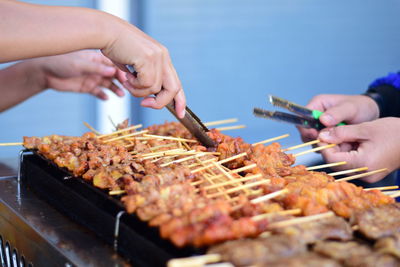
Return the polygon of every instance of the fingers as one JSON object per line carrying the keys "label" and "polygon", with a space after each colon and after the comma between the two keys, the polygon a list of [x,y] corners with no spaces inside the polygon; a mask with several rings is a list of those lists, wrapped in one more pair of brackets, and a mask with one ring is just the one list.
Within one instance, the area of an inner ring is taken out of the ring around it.
{"label": "fingers", "polygon": [[349,102],[345,102],[338,105],[328,108],[320,118],[320,121],[326,126],[331,127],[336,125],[341,122],[346,121],[352,121],[353,119],[357,114],[356,115],[357,110],[354,104],[353,104]]}
{"label": "fingers", "polygon": [[308,129],[298,126],[296,126],[296,127],[300,133],[301,134],[301,138],[303,142],[308,142],[317,139],[318,137],[319,132],[315,129]]}
{"label": "fingers", "polygon": [[181,89],[176,96],[175,95],[175,99],[174,97],[175,102],[175,106],[176,112],[179,118],[183,118],[185,116],[186,100],[183,89],[182,91]]}
{"label": "fingers", "polygon": [[346,142],[356,142],[360,140],[362,140],[366,138],[365,134],[366,130],[363,124],[360,124],[356,125],[351,125],[341,126],[330,128],[325,129],[320,132],[318,136],[319,139],[324,142],[329,143],[333,143],[338,144]]}

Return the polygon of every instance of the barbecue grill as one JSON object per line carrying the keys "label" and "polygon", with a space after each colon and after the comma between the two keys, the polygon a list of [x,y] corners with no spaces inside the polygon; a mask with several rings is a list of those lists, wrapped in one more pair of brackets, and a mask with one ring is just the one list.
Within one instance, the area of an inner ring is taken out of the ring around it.
{"label": "barbecue grill", "polygon": [[8,267],[23,266],[127,266],[128,262],[116,253],[114,249],[86,228],[72,221],[46,202],[30,189],[24,178],[18,183],[16,162],[0,160],[0,265]]}

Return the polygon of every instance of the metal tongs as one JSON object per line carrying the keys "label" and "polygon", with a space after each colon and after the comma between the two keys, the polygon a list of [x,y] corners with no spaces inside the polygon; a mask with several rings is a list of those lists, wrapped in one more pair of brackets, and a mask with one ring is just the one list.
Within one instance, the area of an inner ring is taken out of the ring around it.
{"label": "metal tongs", "polygon": [[[253,112],[255,116],[289,123],[297,125],[304,128],[313,128],[319,130],[321,130],[326,127],[318,120],[323,113],[323,112],[316,110],[312,110],[302,106],[296,104],[284,99],[270,95],[269,97],[269,101],[272,105],[284,108],[298,115],[295,115],[283,112],[275,111],[270,111],[259,108],[254,108]],[[346,125],[343,122],[337,125]]]}
{"label": "metal tongs", "polygon": [[[206,147],[215,147],[215,142],[206,134],[209,130],[201,121],[198,116],[196,116],[186,105],[185,115],[182,119],[178,117],[175,109],[175,105],[174,101],[165,106],[186,128],[191,134],[195,137]],[[137,72],[132,65],[124,65],[129,71],[131,73],[135,76],[137,76]]]}

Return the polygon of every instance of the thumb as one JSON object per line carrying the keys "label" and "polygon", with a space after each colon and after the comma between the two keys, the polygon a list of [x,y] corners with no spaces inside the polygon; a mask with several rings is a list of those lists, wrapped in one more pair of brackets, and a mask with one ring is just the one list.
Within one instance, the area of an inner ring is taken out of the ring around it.
{"label": "thumb", "polygon": [[348,102],[346,102],[330,108],[329,108],[321,115],[320,120],[325,126],[331,127],[336,125],[341,122],[346,121],[350,121],[354,118],[356,114],[356,111],[355,106]]}
{"label": "thumb", "polygon": [[341,126],[330,128],[325,129],[320,132],[318,138],[322,141],[327,143],[331,143],[338,144],[346,142],[355,142],[363,138],[362,124],[357,124],[359,125],[349,125]]}

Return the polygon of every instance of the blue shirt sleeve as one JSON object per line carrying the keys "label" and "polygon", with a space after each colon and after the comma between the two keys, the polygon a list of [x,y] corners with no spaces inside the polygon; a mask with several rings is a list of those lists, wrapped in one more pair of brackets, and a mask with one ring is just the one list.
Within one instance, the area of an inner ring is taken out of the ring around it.
{"label": "blue shirt sleeve", "polygon": [[379,78],[372,83],[369,87],[369,88],[373,88],[377,87],[381,85],[390,85],[397,89],[398,90],[400,90],[400,72],[396,73],[390,73],[385,77]]}

